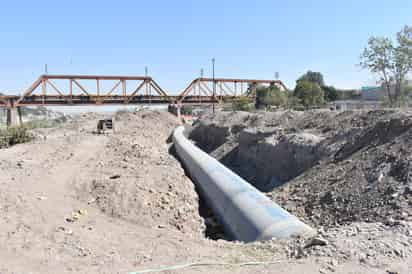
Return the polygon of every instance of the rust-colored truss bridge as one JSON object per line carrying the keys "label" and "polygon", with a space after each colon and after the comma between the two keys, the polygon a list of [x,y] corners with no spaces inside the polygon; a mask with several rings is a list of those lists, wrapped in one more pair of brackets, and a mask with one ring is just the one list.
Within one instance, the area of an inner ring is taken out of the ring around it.
{"label": "rust-colored truss bridge", "polygon": [[0,96],[0,106],[11,108],[20,106],[51,105],[92,105],[115,104],[203,104],[219,103],[232,100],[238,97],[254,97],[256,84],[263,84],[276,85],[282,89],[287,90],[282,81],[276,80],[238,79],[214,78],[198,78],[194,80],[178,95],[171,95],[164,91],[152,77],[130,76],[77,75],[42,75],[21,95],[14,95]]}

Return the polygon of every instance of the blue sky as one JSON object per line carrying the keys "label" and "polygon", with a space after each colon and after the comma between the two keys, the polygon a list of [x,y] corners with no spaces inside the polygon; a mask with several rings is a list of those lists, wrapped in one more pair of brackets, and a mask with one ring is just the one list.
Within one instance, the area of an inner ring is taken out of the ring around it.
{"label": "blue sky", "polygon": [[84,74],[143,75],[145,66],[149,66],[149,74],[155,78],[161,86],[172,93],[180,91],[194,78],[199,75],[200,68],[204,68],[205,74],[210,74],[210,58],[216,57],[216,75],[220,77],[261,78],[273,78],[276,70],[287,86],[293,88],[296,79],[308,69],[322,72],[327,83],[342,88],[354,88],[373,83],[373,76],[356,66],[362,49],[371,35],[392,36],[406,24],[412,25],[412,1],[353,0],[341,1],[324,0],[306,1],[239,1],[156,1],[123,1],[85,1],[23,1],[2,1],[0,12],[0,91],[19,92],[28,87],[44,70],[44,63],[48,64],[49,73]]}

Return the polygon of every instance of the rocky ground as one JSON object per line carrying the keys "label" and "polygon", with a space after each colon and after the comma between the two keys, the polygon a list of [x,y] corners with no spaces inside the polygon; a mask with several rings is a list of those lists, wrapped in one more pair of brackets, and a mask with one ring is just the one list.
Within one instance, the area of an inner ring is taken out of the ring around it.
{"label": "rocky ground", "polygon": [[[412,243],[412,168],[410,155],[412,151],[412,113],[407,111],[389,110],[378,110],[374,111],[349,111],[345,112],[317,111],[300,112],[288,111],[268,113],[224,112],[206,115],[194,125],[190,136],[198,145],[264,192],[273,200],[317,229],[333,242],[338,243],[336,248],[327,247],[319,249],[335,255],[344,252],[343,258],[350,256],[345,250],[352,249],[349,253],[359,253],[356,257],[363,261],[370,258],[374,261],[393,256],[410,259]],[[344,247],[350,242],[354,244]]]}
{"label": "rocky ground", "polygon": [[[205,234],[210,223],[210,218],[205,219],[194,186],[170,151],[169,137],[178,120],[165,112],[140,111],[132,113],[121,113],[115,117],[115,131],[100,135],[94,133],[97,122],[104,115],[91,113],[74,117],[54,128],[34,129],[35,141],[0,150],[0,248],[0,273],[131,273],[140,270],[198,262],[202,264],[163,273],[389,273],[411,273],[411,227],[409,221],[394,218],[390,225],[364,222],[354,222],[337,226],[318,225],[316,221],[310,222],[319,229],[319,239],[294,239],[286,241],[274,240],[262,243],[247,244],[209,239]],[[287,198],[281,203],[294,213],[300,212],[301,204],[288,202]],[[242,125],[234,131],[242,132]],[[280,191],[286,196],[289,190]],[[267,193],[275,196],[275,191]]]}

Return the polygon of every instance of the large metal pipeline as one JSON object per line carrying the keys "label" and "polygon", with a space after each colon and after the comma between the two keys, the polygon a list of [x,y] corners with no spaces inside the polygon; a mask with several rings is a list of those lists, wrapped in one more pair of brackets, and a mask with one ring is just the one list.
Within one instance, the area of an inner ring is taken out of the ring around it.
{"label": "large metal pipeline", "polygon": [[227,168],[218,161],[201,150],[184,136],[184,126],[179,126],[174,130],[173,139],[176,152],[206,201],[223,225],[225,230],[233,239],[246,242],[272,239],[273,238],[287,238],[295,235],[310,236],[314,235],[315,231],[272,201],[257,189]]}

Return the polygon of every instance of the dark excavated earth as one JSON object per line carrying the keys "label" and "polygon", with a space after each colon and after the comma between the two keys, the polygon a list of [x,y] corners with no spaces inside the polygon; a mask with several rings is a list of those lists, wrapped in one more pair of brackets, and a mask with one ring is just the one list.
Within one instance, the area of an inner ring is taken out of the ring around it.
{"label": "dark excavated earth", "polygon": [[190,136],[198,145],[266,194],[273,200],[312,225],[330,227],[358,222],[381,222],[387,224],[394,224],[412,219],[412,112],[395,110],[353,111],[339,112],[318,110],[303,112],[289,111],[258,113],[234,112],[224,112],[207,115],[195,123]]}

